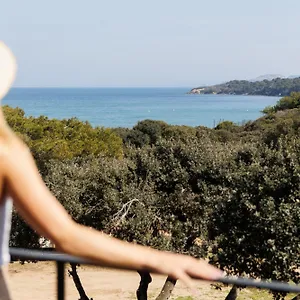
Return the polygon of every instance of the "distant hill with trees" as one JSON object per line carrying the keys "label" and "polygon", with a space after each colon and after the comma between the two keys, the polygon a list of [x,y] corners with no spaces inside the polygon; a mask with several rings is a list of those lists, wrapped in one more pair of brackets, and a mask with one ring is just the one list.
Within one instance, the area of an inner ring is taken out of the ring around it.
{"label": "distant hill with trees", "polygon": [[300,92],[300,77],[295,78],[277,78],[270,80],[255,81],[239,80],[235,80],[220,84],[209,86],[204,86],[195,88],[190,91],[189,94],[218,94],[241,95],[254,95],[277,96],[285,96],[290,95],[291,92]]}

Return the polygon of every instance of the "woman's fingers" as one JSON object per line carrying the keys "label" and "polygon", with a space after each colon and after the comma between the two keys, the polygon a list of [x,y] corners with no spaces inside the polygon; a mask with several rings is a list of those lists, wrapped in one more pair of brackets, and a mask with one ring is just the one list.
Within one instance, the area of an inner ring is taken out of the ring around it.
{"label": "woman's fingers", "polygon": [[189,267],[187,271],[187,272],[192,278],[199,279],[211,280],[213,281],[218,279],[224,276],[224,272],[218,269],[202,260],[195,260]]}
{"label": "woman's fingers", "polygon": [[211,281],[216,280],[224,276],[224,273],[220,270],[216,268],[202,260],[200,260],[188,258],[189,260],[187,264],[184,264],[179,268],[172,274],[172,277],[176,278],[181,281],[190,289],[192,293],[196,296],[199,294],[196,288],[195,289],[195,284],[192,278],[196,279],[213,280]]}
{"label": "woman's fingers", "polygon": [[197,291],[195,287],[195,285],[193,281],[189,275],[184,271],[182,270],[180,270],[176,272],[175,277],[179,280],[181,281],[188,287],[192,294],[197,295]]}

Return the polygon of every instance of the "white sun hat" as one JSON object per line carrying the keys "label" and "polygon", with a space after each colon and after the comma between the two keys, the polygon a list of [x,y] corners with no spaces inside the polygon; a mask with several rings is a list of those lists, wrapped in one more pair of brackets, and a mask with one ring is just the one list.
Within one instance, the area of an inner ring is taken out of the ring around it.
{"label": "white sun hat", "polygon": [[0,101],[8,92],[15,78],[16,73],[17,69],[16,60],[13,54],[9,48],[0,40]]}

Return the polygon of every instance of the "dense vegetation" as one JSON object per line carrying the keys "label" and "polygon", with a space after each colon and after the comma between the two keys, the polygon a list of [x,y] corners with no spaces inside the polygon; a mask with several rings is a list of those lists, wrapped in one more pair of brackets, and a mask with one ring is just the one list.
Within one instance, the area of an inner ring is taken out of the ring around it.
{"label": "dense vegetation", "polygon": [[[294,93],[283,98],[273,107],[266,108],[264,117],[240,126],[228,121],[220,123],[213,129],[202,127],[172,126],[160,121],[143,120],[131,129],[119,128],[112,129],[96,128],[75,119],[59,121],[40,118],[25,117],[21,109],[4,108],[9,124],[21,135],[31,148],[46,183],[59,200],[77,221],[126,240],[161,249],[185,253],[198,257],[205,257],[231,274],[245,275],[260,278],[299,282],[300,248],[300,93]],[[38,238],[14,213],[11,246],[39,247]],[[274,294],[275,299],[283,299],[284,295]]]}
{"label": "dense vegetation", "polygon": [[296,78],[278,78],[271,80],[256,81],[236,80],[231,81],[221,84],[211,86],[203,87],[196,88],[191,90],[190,93],[195,94],[220,94],[243,95],[254,95],[277,96],[286,96],[293,92],[300,92],[300,77]]}

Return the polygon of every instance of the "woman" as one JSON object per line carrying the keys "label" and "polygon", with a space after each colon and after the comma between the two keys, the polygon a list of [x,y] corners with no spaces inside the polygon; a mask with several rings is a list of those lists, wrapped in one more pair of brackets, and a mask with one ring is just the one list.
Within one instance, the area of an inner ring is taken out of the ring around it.
{"label": "woman", "polygon": [[[74,222],[63,207],[54,197],[44,184],[28,148],[13,132],[7,124],[0,107],[0,193],[1,197],[0,208],[0,260],[2,278],[0,288],[2,295],[1,299],[10,299],[5,284],[5,275],[3,271],[3,266],[9,264],[8,240],[10,227],[11,209],[11,198],[17,210],[25,220],[29,224],[41,235],[46,237],[55,243],[57,249],[66,253],[84,258],[100,265],[131,270],[143,270],[168,275],[183,281],[189,287],[193,286],[191,278],[214,280],[222,276],[222,272],[203,261],[188,256],[154,250],[150,248],[132,244],[115,239],[105,234],[78,224]],[[9,49],[0,41],[0,99],[2,99],[8,91],[14,79],[16,68],[15,60]]]}

